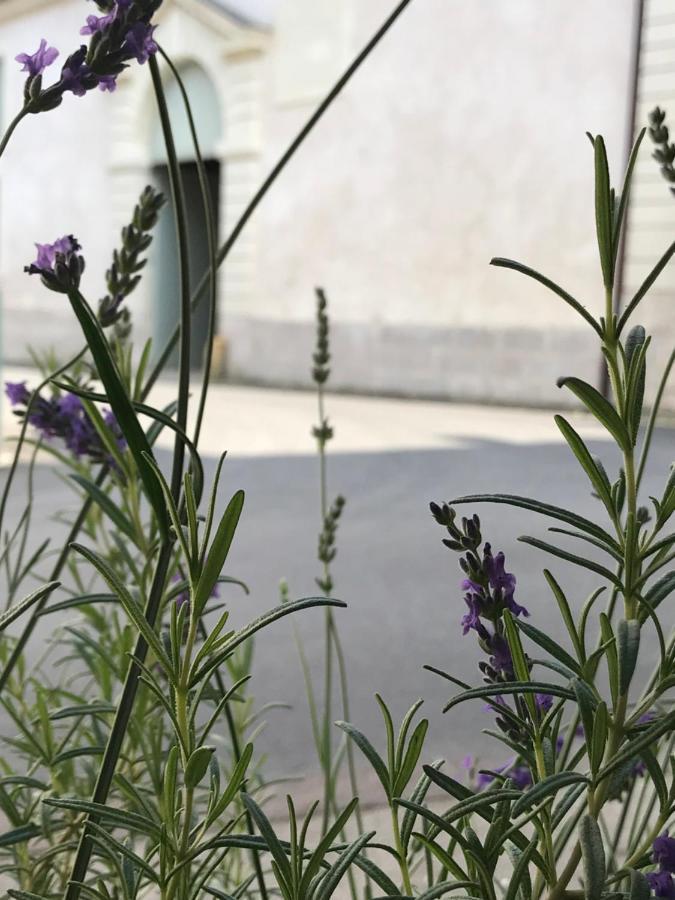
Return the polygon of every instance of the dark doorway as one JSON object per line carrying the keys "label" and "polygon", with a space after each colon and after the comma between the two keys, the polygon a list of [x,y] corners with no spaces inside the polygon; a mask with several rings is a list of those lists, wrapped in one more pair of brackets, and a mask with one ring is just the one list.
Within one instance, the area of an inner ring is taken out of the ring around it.
{"label": "dark doorway", "polygon": [[[158,227],[158,248],[153,331],[156,354],[164,346],[179,320],[179,307],[180,303],[179,284],[178,250],[169,185],[167,165],[154,166],[153,174],[156,185],[166,196],[168,201],[160,216]],[[206,224],[196,162],[185,162],[180,165],[184,188],[190,260],[190,284],[193,291],[208,268],[208,245]],[[208,307],[206,294],[192,317],[191,346],[191,366],[198,369],[202,366],[208,330]],[[219,162],[210,159],[205,164],[212,211],[218,221],[221,169]],[[175,368],[178,364],[178,350],[172,354],[169,365]]]}

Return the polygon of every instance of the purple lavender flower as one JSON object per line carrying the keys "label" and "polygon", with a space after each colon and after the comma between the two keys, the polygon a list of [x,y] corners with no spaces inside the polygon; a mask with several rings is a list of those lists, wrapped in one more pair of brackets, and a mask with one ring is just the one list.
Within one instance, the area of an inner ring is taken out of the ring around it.
{"label": "purple lavender flower", "polygon": [[514,670],[513,661],[510,649],[506,640],[500,635],[496,634],[491,636],[489,650],[490,654],[490,664],[497,672],[505,674],[509,678],[513,678],[514,674]]}
{"label": "purple lavender flower", "polygon": [[85,266],[84,258],[77,252],[82,248],[73,235],[68,235],[58,239],[52,244],[36,244],[38,254],[36,260],[23,270],[31,274],[39,274],[46,287],[57,292],[65,293],[78,288],[81,276]]}
{"label": "purple lavender flower", "polygon": [[653,860],[660,865],[662,871],[666,871],[670,873],[675,873],[675,838],[670,838],[667,831],[654,840],[653,845]]}
{"label": "purple lavender flower", "polygon": [[37,259],[29,266],[27,270],[31,274],[44,274],[47,272],[54,273],[54,265],[56,261],[57,254],[66,257],[70,254],[75,253],[81,249],[80,245],[73,235],[67,235],[57,239],[53,244],[42,244],[36,243],[37,253]]}
{"label": "purple lavender flower", "polygon": [[27,388],[25,381],[16,383],[7,381],[5,384],[5,392],[12,406],[21,405],[27,405],[30,398],[30,393]]}
{"label": "purple lavender flower", "polygon": [[86,21],[86,25],[80,29],[80,35],[92,35],[107,28],[114,20],[116,14],[110,13],[103,16],[88,15]]}
{"label": "purple lavender flower", "polygon": [[542,712],[547,712],[551,707],[553,703],[553,697],[548,694],[535,694],[535,703],[538,709]]}
{"label": "purple lavender flower", "polygon": [[465,635],[471,630],[478,630],[480,624],[480,616],[482,609],[479,595],[475,593],[467,593],[464,598],[468,608],[468,612],[462,618],[461,623],[463,630],[463,635]]}
{"label": "purple lavender flower", "polygon": [[514,783],[515,787],[520,790],[523,791],[532,785],[533,780],[531,772],[529,768],[525,766],[514,766],[508,773],[508,775]]}
{"label": "purple lavender flower", "polygon": [[464,598],[468,611],[462,619],[463,634],[467,634],[470,630],[478,630],[479,621],[482,616],[496,622],[504,608],[510,609],[514,616],[529,615],[528,611],[514,600],[516,581],[515,575],[505,571],[505,557],[502,551],[493,557],[490,544],[486,542],[484,549],[482,572],[473,572],[461,582],[461,588],[466,592]]}
{"label": "purple lavender flower", "polygon": [[43,38],[40,42],[38,50],[33,54],[21,53],[16,56],[15,60],[22,64],[22,71],[28,72],[28,77],[35,77],[41,74],[49,66],[53,63],[60,53],[56,48],[47,46],[47,41]]}
{"label": "purple lavender flower", "polygon": [[135,57],[139,64],[143,64],[148,61],[149,57],[158,51],[158,47],[152,36],[157,27],[141,21],[133,25],[126,35],[124,49],[129,55]]}
{"label": "purple lavender flower", "polygon": [[514,575],[505,571],[505,556],[503,552],[498,552],[495,558],[492,554],[490,544],[486,542],[484,552],[484,567],[487,573],[490,586],[494,591],[499,590],[503,592],[504,596],[512,595],[515,591],[516,579]]}
{"label": "purple lavender flower", "polygon": [[116,80],[117,76],[115,75],[107,75],[99,77],[98,86],[99,90],[103,91],[112,92],[116,90],[117,86]]}
{"label": "purple lavender flower", "polygon": [[91,87],[95,86],[98,82],[98,77],[92,73],[90,67],[85,63],[86,53],[86,47],[82,46],[69,57],[61,72],[61,88],[63,92],[70,91],[76,96],[84,96]]}
{"label": "purple lavender flower", "polygon": [[654,893],[655,897],[660,898],[668,898],[668,900],[675,898],[675,885],[671,873],[662,871],[663,872],[648,873],[646,877],[649,884]]}
{"label": "purple lavender flower", "polygon": [[[533,781],[531,771],[527,766],[521,765],[516,765],[516,761],[513,760],[495,769],[494,772],[512,780],[516,789],[523,791],[532,785]],[[484,771],[479,771],[476,776],[476,789],[481,790],[494,782],[495,778],[490,772]]]}

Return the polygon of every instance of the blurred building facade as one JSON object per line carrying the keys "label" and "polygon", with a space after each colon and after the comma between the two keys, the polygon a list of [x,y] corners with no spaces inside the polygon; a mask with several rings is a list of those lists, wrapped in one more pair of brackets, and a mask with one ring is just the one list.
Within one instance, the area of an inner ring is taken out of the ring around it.
{"label": "blurred building facade", "polygon": [[[219,355],[231,379],[287,385],[307,385],[313,341],[314,286],[326,288],[333,322],[333,385],[350,390],[527,404],[560,403],[554,379],[572,369],[596,381],[601,364],[592,334],[560,301],[520,275],[488,266],[493,255],[519,259],[560,282],[595,312],[602,308],[602,286],[594,241],[592,159],[585,131],[605,134],[615,181],[622,179],[633,100],[633,56],[639,6],[634,0],[546,0],[414,0],[301,149],[247,226],[218,279]],[[389,0],[163,0],[157,38],[179,68],[193,102],[222,241],[254,191],[335,79],[395,5]],[[145,183],[166,181],[164,154],[147,65],[124,73],[116,93],[67,98],[60,110],[22,122],[0,166],[0,259],[4,359],[26,359],[26,345],[75,350],[81,342],[66,305],[21,271],[33,255],[33,245],[72,231],[82,240],[87,261],[84,288],[93,301],[104,291],[103,276],[118,235]],[[5,125],[20,103],[23,78],[12,58],[45,37],[66,56],[75,45],[88,5],[82,0],[0,0],[1,114]],[[624,283],[630,293],[672,240],[675,205],[645,145],[638,166]],[[675,101],[675,2],[646,0],[637,122],[642,123],[650,106]],[[138,339],[153,335],[160,345],[176,318],[175,253],[170,214],[165,210],[148,274],[131,302]],[[167,74],[167,90],[190,199],[194,269],[201,272],[206,260],[192,148],[177,88]],[[675,275],[664,272],[645,318],[662,356],[675,337],[672,309]],[[196,358],[205,323],[197,323]]]}

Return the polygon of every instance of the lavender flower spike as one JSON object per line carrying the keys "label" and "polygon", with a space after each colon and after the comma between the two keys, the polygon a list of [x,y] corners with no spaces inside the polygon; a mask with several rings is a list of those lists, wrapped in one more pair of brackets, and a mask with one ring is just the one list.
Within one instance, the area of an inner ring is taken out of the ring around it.
{"label": "lavender flower spike", "polygon": [[16,56],[15,60],[22,64],[22,71],[27,72],[29,77],[35,77],[41,74],[49,66],[53,63],[60,53],[56,48],[47,46],[47,41],[43,38],[37,51],[33,54],[22,53]]}

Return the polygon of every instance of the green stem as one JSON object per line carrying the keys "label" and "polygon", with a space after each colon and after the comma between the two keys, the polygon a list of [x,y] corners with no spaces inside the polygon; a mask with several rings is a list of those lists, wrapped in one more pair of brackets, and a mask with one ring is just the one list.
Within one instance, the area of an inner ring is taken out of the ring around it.
{"label": "green stem", "polygon": [[[186,207],[182,179],[168,109],[156,58],[151,54],[149,61],[149,65],[158,108],[167,157],[169,180],[174,212],[174,221],[178,246],[178,259],[180,291],[179,356],[178,391],[178,401],[176,413],[176,422],[181,431],[186,432],[189,399],[190,377],[190,348],[191,324],[190,281]],[[175,499],[179,496],[184,460],[184,444],[177,433],[175,437],[171,481],[172,493]]]}
{"label": "green stem", "polygon": [[[639,577],[639,561],[637,528],[633,528],[634,540],[629,543],[627,530],[624,531],[624,551],[623,570],[625,574],[624,595],[624,607],[626,618],[633,617],[635,604],[632,594],[636,578]],[[612,333],[611,316],[608,315],[607,323],[608,335],[605,339],[606,358],[617,409],[621,416],[623,410],[623,390],[618,359],[617,342]],[[609,761],[615,756],[624,738],[624,728],[628,704],[628,691],[619,696],[613,715],[610,736],[604,756],[605,760]],[[634,451],[632,447],[624,453],[624,468],[626,479],[627,523],[631,520],[635,524],[637,508],[637,483],[635,475]],[[581,847],[577,842],[557,883],[549,894],[548,900],[562,900],[566,895],[567,886],[576,873],[581,859]],[[590,786],[588,794],[588,813],[597,819],[607,799],[609,791],[609,780],[605,779],[597,790]],[[611,309],[611,292],[607,292],[608,301]]]}
{"label": "green stem", "polygon": [[403,849],[399,826],[397,810],[395,806],[390,804],[393,834],[394,834],[395,846],[402,878],[404,891],[407,896],[413,896],[409,870],[405,853]]}
{"label": "green stem", "polygon": [[[91,800],[99,805],[106,803],[124,738],[126,734],[138,687],[141,670],[136,661],[144,663],[147,657],[148,646],[144,638],[139,634],[127,674],[121,698],[118,705]],[[82,828],[79,844],[68,885],[63,900],[78,900],[80,893],[80,884],[86,876],[93,847],[88,822],[99,822],[98,816],[88,815]],[[156,621],[173,552],[173,545],[167,542],[162,546],[155,571],[147,604],[144,613],[149,625],[154,628]]]}
{"label": "green stem", "polygon": [[9,124],[0,142],[0,157],[2,156],[13,133],[17,126],[28,113],[27,109],[24,106]]}

